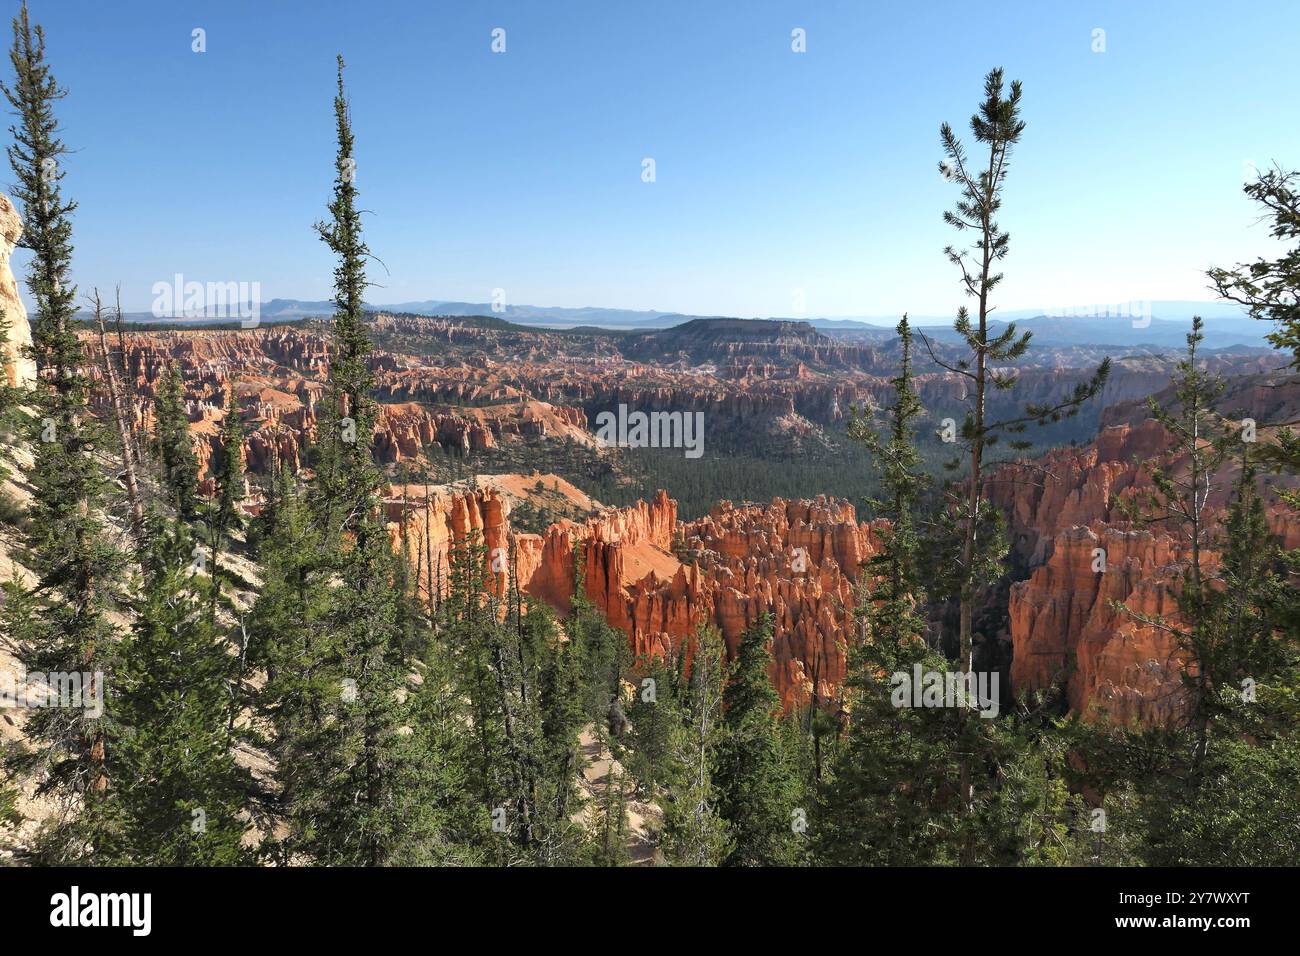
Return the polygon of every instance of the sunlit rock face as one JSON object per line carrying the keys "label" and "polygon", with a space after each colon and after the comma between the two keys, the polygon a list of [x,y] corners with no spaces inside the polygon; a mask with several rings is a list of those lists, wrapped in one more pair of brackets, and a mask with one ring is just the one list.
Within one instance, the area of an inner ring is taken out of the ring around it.
{"label": "sunlit rock face", "polygon": [[0,194],[0,311],[8,323],[7,340],[0,355],[3,362],[5,379],[10,386],[29,387],[35,382],[35,362],[24,354],[24,349],[33,342],[26,311],[19,294],[17,283],[10,266],[11,256],[22,234],[23,225],[14,206],[7,196]]}
{"label": "sunlit rock face", "polygon": [[[567,520],[554,523],[541,535],[516,533],[509,527],[509,504],[493,489],[421,491],[408,485],[402,498],[392,494],[386,499],[395,546],[404,541],[412,567],[418,571],[424,596],[445,591],[453,546],[467,540],[483,544],[498,597],[506,595],[512,565],[524,594],[543,600],[562,613],[569,612],[580,566],[587,598],[611,625],[624,631],[636,656],[663,656],[690,652],[690,642],[700,625],[716,626],[733,656],[745,629],[770,612],[774,621],[772,680],[786,707],[807,703],[814,694],[823,705],[836,700],[845,675],[860,568],[878,549],[878,528],[857,521],[851,504],[827,498],[738,506],[724,502],[696,522],[677,522],[676,503],[664,492],[628,508],[606,510],[582,522]],[[491,566],[493,553],[505,558]]]}
{"label": "sunlit rock face", "polygon": [[[1163,428],[1138,406],[1109,409],[1105,420],[1118,423],[1103,428],[1095,441],[1077,448],[1057,449],[1035,464],[1005,465],[996,472],[989,497],[1008,514],[1015,557],[1030,569],[1027,578],[1012,585],[1008,609],[1012,644],[1011,685],[1015,695],[1062,686],[1072,711],[1119,723],[1165,724],[1185,714],[1182,674],[1187,665],[1173,636],[1165,630],[1141,623],[1134,615],[1158,616],[1179,623],[1174,590],[1189,559],[1189,546],[1179,528],[1159,525],[1136,529],[1121,512],[1120,503],[1152,488],[1150,461],[1160,458],[1177,474],[1187,466],[1185,455],[1168,459],[1172,443]],[[1243,382],[1229,401],[1259,416],[1259,441],[1270,441],[1274,429],[1265,423],[1272,418],[1289,416],[1300,399],[1300,389]],[[1257,479],[1270,529],[1284,547],[1300,547],[1300,527],[1277,493],[1296,484],[1294,479],[1265,475]],[[1217,527],[1240,471],[1231,461],[1212,479],[1216,489],[1207,502],[1206,520]],[[1203,567],[1211,573],[1220,559],[1215,547],[1202,552]]]}

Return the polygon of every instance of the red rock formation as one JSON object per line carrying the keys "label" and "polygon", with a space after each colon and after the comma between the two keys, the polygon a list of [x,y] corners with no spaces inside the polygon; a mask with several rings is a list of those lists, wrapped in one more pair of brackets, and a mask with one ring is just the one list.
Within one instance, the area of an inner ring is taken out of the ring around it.
{"label": "red rock formation", "polygon": [[[1166,631],[1140,623],[1110,602],[1122,603],[1136,613],[1178,620],[1172,587],[1181,573],[1182,554],[1171,537],[1143,531],[1074,527],[1057,534],[1052,557],[1027,580],[1012,585],[1009,610],[1014,651],[1011,674],[1012,690],[1017,693],[1059,685],[1065,686],[1069,705],[1076,711],[1122,723],[1137,721],[1144,724],[1166,723],[1181,713],[1183,661],[1175,638]],[[1214,566],[1215,554],[1205,554],[1207,568]],[[1097,549],[1104,551],[1104,566],[1098,560]]]}
{"label": "red rock formation", "polygon": [[[508,522],[509,504],[495,489],[456,490],[434,485],[425,493],[417,486],[407,486],[403,489],[390,489],[383,502],[395,548],[400,548],[404,539],[410,567],[424,597],[445,593],[449,585],[451,551],[454,545],[467,542],[486,548],[486,560],[492,571],[498,597],[505,595],[510,580],[509,561],[516,560],[523,562],[534,549],[527,547],[516,549],[517,538],[537,536],[513,536]],[[532,572],[520,566],[520,581]]]}
{"label": "red rock formation", "polygon": [[[653,501],[606,511],[584,522],[560,521],[542,535],[518,534],[509,529],[509,503],[492,488],[458,492],[436,487],[426,497],[417,486],[406,486],[405,498],[391,493],[386,500],[395,546],[405,537],[408,555],[427,596],[429,578],[445,589],[451,545],[472,536],[515,563],[522,591],[568,613],[579,563],[584,570],[586,596],[611,625],[625,631],[635,655],[675,653],[703,623],[716,625],[733,655],[744,630],[769,612],[775,620],[772,679],[786,706],[806,702],[814,692],[822,702],[835,699],[845,674],[859,566],[877,550],[874,529],[857,522],[851,504],[825,498],[736,507],[724,502],[699,521],[681,524],[676,521],[676,503],[661,490]],[[505,595],[509,577],[504,569],[495,574],[498,595]],[[683,563],[672,551],[675,539],[689,562]]]}
{"label": "red rock formation", "polygon": [[[594,445],[587,415],[623,404],[642,411],[700,411],[709,422],[710,438],[758,439],[793,452],[835,443],[824,429],[841,427],[852,406],[881,406],[893,397],[889,381],[897,361],[894,346],[838,343],[798,324],[740,325],[626,339],[480,326],[466,320],[378,314],[371,323],[377,346],[368,359],[382,411],[375,436],[375,454],[386,464],[412,461],[433,450],[468,455],[519,440],[565,440]],[[296,468],[313,431],[328,364],[328,339],[316,323],[259,329],[132,332],[124,337],[124,381],[133,386],[135,426],[148,430],[156,381],[168,361],[180,370],[194,423],[209,417],[203,406],[221,408],[231,379],[238,376],[242,412],[248,429],[245,452],[249,468],[260,472],[284,463]],[[1020,369],[1016,401],[1051,402],[1067,393],[1096,363],[1088,348],[1051,353],[1047,361]],[[1168,378],[1171,359],[1147,355],[1119,359],[1100,404],[1142,397]],[[924,405],[940,418],[964,398],[965,381],[950,373],[921,367],[916,380]],[[1262,359],[1257,354],[1226,354],[1209,359],[1214,367],[1237,372],[1253,369]],[[213,435],[196,434],[196,444],[212,443]],[[989,408],[995,418],[1010,409]],[[202,462],[212,455],[197,447]]]}
{"label": "red rock formation", "polygon": [[815,695],[822,701],[834,700],[846,672],[848,636],[853,633],[856,584],[860,567],[877,549],[878,543],[870,525],[858,523],[852,505],[822,496],[810,501],[774,501],[766,506],[721,504],[700,520],[683,525],[683,538],[699,569],[701,594],[711,597],[709,620],[721,630],[729,651],[734,653],[744,630],[770,611],[775,623],[773,680],[787,706]]}
{"label": "red rock formation", "polygon": [[[583,548],[587,595],[611,624],[627,632],[635,655],[664,654],[677,650],[703,624],[716,625],[733,655],[744,630],[770,612],[775,624],[772,679],[786,706],[806,701],[813,692],[824,701],[834,699],[845,674],[848,635],[853,625],[854,589],[860,565],[875,552],[877,542],[869,525],[857,523],[851,504],[826,498],[736,507],[725,501],[696,522],[676,523],[676,505],[662,490],[652,503],[603,515],[582,525],[556,525],[546,534],[540,567],[525,589],[564,610],[569,605],[574,549]],[[675,536],[688,563],[683,563],[671,552]]]}
{"label": "red rock formation", "polygon": [[[1182,663],[1169,633],[1137,623],[1131,615],[1111,609],[1110,601],[1123,603],[1135,612],[1178,620],[1172,589],[1186,559],[1185,544],[1178,528],[1157,526],[1139,532],[1132,529],[1117,507],[1122,500],[1152,487],[1147,461],[1166,456],[1171,444],[1162,427],[1152,419],[1106,427],[1090,445],[1053,451],[1035,465],[1008,465],[998,469],[989,497],[1009,514],[1014,554],[1032,570],[1028,578],[1012,586],[1009,611],[1013,658],[1011,676],[1013,694],[1064,684],[1073,710],[1115,721],[1165,722],[1180,714]],[[1276,496],[1278,488],[1295,486],[1295,480],[1261,476],[1258,490],[1268,501],[1269,526],[1285,547],[1300,547],[1300,528]],[[1215,477],[1207,513],[1211,522],[1221,514],[1238,470],[1230,462]],[[1092,571],[1097,547],[1104,551],[1105,572]],[[1210,549],[1205,554],[1206,568],[1213,568],[1217,555]],[[1176,472],[1187,464],[1178,458],[1169,464]],[[1271,430],[1261,426],[1260,441],[1267,441]]]}

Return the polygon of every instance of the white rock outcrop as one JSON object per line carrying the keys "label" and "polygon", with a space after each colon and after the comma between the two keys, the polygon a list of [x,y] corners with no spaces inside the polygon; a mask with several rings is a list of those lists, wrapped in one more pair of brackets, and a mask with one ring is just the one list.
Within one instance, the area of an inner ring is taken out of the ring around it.
{"label": "white rock outcrop", "polygon": [[18,291],[17,283],[10,266],[11,255],[22,233],[23,224],[14,206],[7,196],[0,194],[0,308],[9,325],[7,339],[0,355],[6,379],[10,385],[28,387],[35,383],[36,372],[34,362],[24,355],[24,347],[32,344],[31,331],[26,311]]}

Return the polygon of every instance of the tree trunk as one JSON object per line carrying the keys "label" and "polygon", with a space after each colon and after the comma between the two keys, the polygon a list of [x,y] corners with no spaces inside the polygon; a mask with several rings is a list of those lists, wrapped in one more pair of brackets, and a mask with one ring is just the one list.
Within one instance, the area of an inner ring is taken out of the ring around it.
{"label": "tree trunk", "polygon": [[116,374],[109,355],[106,338],[106,332],[97,292],[94,301],[104,371],[121,444],[127,490],[132,513],[131,530],[138,554],[142,556],[144,544],[144,517],[133,456],[132,437],[127,426]]}

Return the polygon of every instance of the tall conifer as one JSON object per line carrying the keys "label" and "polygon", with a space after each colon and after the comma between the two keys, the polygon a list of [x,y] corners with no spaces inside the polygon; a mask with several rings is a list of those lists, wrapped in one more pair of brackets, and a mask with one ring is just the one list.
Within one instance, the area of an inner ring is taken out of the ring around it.
{"label": "tall conifer", "polygon": [[[32,423],[34,462],[28,476],[33,492],[27,535],[30,563],[39,580],[30,602],[19,603],[31,613],[9,623],[28,671],[89,674],[93,692],[103,694],[106,653],[117,636],[106,612],[121,603],[122,556],[106,537],[101,510],[107,485],[94,452],[102,433],[87,411],[86,358],[78,338],[74,310],[75,288],[71,283],[72,228],[70,216],[77,206],[62,195],[66,152],[53,107],[65,94],[46,63],[44,32],[30,21],[25,3],[13,21],[14,42],[9,55],[15,78],[0,86],[16,117],[7,154],[17,181],[13,191],[25,224],[22,243],[32,254],[25,279],[32,304],[32,348],[39,378],[32,398],[38,412]],[[77,859],[94,850],[100,838],[102,796],[110,783],[104,768],[104,735],[92,708],[59,707],[34,710],[24,729],[34,748],[26,764],[40,770],[40,791],[58,797],[69,814],[80,806],[80,820],[69,829],[51,825],[50,859]]]}
{"label": "tall conifer", "polygon": [[140,865],[235,865],[250,860],[242,842],[249,823],[241,816],[250,786],[247,773],[236,765],[228,731],[229,687],[237,663],[206,614],[207,591],[217,586],[208,576],[195,573],[191,559],[194,542],[184,524],[153,517],[145,580],[132,631],[116,650],[117,665],[109,699],[108,770],[112,785],[108,797],[111,838],[103,849],[104,862]]}
{"label": "tall conifer", "polygon": [[[991,330],[992,295],[1004,278],[998,267],[1009,251],[1009,234],[998,222],[1013,147],[1018,144],[1026,125],[1020,114],[1021,82],[1013,81],[1007,95],[1001,68],[991,70],[985,78],[983,103],[969,121],[973,138],[985,152],[972,158],[948,123],[941,124],[940,137],[945,157],[938,166],[945,177],[959,186],[962,194],[952,210],[944,212],[944,221],[962,234],[974,233],[974,241],[968,249],[944,248],[946,258],[960,270],[962,292],[976,301],[975,315],[962,305],[953,326],[969,354],[956,360],[941,359],[925,339],[932,361],[967,382],[966,413],[957,437],[967,453],[965,481],[950,493],[949,521],[955,541],[951,561],[951,587],[957,596],[959,611],[958,651],[961,673],[970,674],[976,670],[974,616],[989,584],[999,576],[1007,549],[1001,514],[984,502],[986,479],[984,465],[986,453],[1005,434],[1020,434],[1031,421],[1043,424],[1076,414],[1080,405],[1099,392],[1109,376],[1109,358],[1102,362],[1095,374],[1059,401],[1027,405],[1024,415],[992,422],[987,415],[989,395],[1014,388],[1018,377],[1005,368],[1027,353],[1031,332],[1018,333],[1015,322],[996,333]],[[968,813],[974,813],[970,758],[961,761],[959,788]],[[1027,448],[1025,441],[1012,439],[1011,447]]]}
{"label": "tall conifer", "polygon": [[671,865],[699,867],[720,865],[733,848],[728,823],[721,817],[719,807],[722,795],[715,779],[714,757],[726,734],[722,721],[723,676],[726,670],[722,640],[715,630],[702,626],[694,637],[681,708],[683,727],[673,739],[673,758],[682,768],[680,783],[670,787],[662,804],[664,819],[660,845],[665,861]]}
{"label": "tall conifer", "polygon": [[190,520],[197,516],[198,463],[194,452],[180,374],[174,363],[167,362],[158,389],[155,411],[154,453],[162,470],[161,483],[168,504],[182,520]]}
{"label": "tall conifer", "polygon": [[[259,602],[260,651],[275,670],[264,695],[274,720],[284,807],[291,831],[284,850],[322,863],[382,866],[403,857],[421,837],[399,810],[417,780],[419,749],[409,726],[415,703],[410,691],[413,662],[405,645],[407,597],[398,585],[404,578],[389,537],[381,490],[382,476],[371,455],[375,418],[371,373],[364,359],[370,348],[364,324],[365,259],[368,254],[356,205],[354,141],[339,56],[334,108],[337,142],[331,220],[315,227],[320,237],[337,257],[329,380],[310,488],[310,525],[282,523],[275,533],[300,538],[306,552],[286,552],[287,541],[275,541],[273,552],[284,565],[267,568],[268,586]],[[300,615],[281,631],[273,630],[287,615]]]}
{"label": "tall conifer", "polygon": [[780,727],[781,701],[773,688],[769,674],[773,628],[772,616],[766,615],[744,633],[724,686],[722,720],[725,734],[716,751],[715,776],[719,794],[718,813],[728,824],[734,843],[723,863],[736,866],[785,865],[799,862],[804,851],[800,814],[805,822],[808,808],[800,805],[798,775]]}

